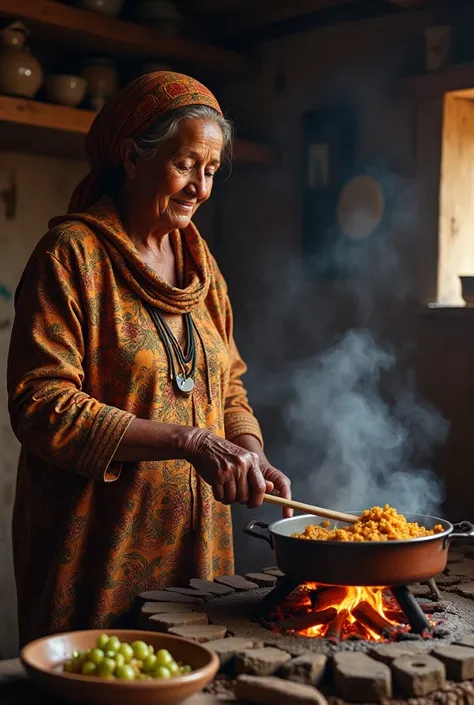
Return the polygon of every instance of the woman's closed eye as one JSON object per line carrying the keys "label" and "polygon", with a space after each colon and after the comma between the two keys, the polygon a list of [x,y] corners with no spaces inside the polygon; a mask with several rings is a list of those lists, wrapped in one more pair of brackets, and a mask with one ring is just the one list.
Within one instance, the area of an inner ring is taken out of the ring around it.
{"label": "woman's closed eye", "polygon": [[176,164],[176,166],[178,170],[183,172],[184,173],[191,171],[194,165],[192,162],[181,162]]}

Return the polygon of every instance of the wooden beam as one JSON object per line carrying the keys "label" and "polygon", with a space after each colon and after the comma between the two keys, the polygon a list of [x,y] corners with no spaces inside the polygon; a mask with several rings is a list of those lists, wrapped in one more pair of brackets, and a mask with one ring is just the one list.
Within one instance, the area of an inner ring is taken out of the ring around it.
{"label": "wooden beam", "polygon": [[279,0],[275,1],[255,2],[245,10],[245,12],[236,17],[232,17],[232,20],[226,28],[226,33],[235,33],[258,28],[291,20],[304,16],[355,4],[358,0]]}
{"label": "wooden beam", "polygon": [[145,58],[164,58],[178,60],[213,71],[220,74],[231,75],[247,74],[255,64],[242,54],[215,46],[178,36],[172,36],[149,27],[127,22],[98,13],[76,8],[51,0],[0,0],[0,15],[7,16],[24,21],[39,36],[81,51],[97,51],[122,55],[132,55]]}

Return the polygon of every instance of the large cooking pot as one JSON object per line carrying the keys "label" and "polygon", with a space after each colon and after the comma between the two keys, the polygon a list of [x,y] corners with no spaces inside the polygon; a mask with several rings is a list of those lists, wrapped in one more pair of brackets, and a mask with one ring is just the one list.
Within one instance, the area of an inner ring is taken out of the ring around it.
{"label": "large cooking pot", "polygon": [[[293,533],[302,533],[307,525],[318,523],[311,514],[276,521],[269,525],[253,519],[244,529],[245,534],[267,541],[275,552],[277,567],[296,583],[313,582],[330,585],[365,586],[378,587],[408,585],[434,577],[446,568],[449,544],[454,540],[474,537],[474,525],[467,521],[454,525],[447,521],[427,515],[406,514],[407,521],[432,529],[441,523],[443,531],[434,535],[409,540],[349,542],[301,539],[292,537]],[[337,528],[343,525],[331,521],[331,528]],[[256,527],[265,531],[261,532]]]}

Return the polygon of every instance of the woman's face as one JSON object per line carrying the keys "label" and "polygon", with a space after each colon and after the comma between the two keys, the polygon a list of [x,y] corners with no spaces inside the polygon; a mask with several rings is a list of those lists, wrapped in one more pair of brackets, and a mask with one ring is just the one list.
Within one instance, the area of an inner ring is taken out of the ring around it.
{"label": "woman's face", "polygon": [[186,119],[181,122],[178,133],[159,148],[153,158],[137,161],[132,146],[125,144],[122,153],[123,164],[127,176],[125,189],[130,197],[128,201],[151,230],[164,228],[169,231],[186,227],[199,206],[211,196],[214,176],[219,168],[223,143],[222,131],[215,121],[203,119]]}

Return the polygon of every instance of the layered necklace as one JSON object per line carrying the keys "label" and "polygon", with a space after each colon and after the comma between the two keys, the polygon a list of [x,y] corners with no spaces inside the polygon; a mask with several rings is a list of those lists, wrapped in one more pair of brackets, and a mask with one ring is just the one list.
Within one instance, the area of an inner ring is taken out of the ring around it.
{"label": "layered necklace", "polygon": [[190,396],[194,390],[195,384],[194,378],[196,370],[197,356],[196,339],[197,329],[193,320],[191,313],[184,313],[185,335],[186,339],[184,351],[159,310],[149,305],[148,309],[152,319],[162,340],[166,353],[168,361],[170,379],[179,393],[185,396]]}

